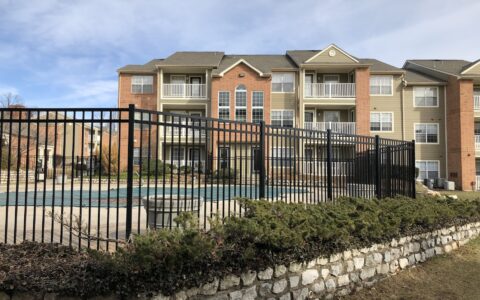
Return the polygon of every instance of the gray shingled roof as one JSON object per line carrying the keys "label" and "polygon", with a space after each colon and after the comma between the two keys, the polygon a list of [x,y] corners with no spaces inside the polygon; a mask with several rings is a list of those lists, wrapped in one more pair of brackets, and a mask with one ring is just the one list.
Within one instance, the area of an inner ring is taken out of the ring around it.
{"label": "gray shingled roof", "polygon": [[299,66],[312,57],[320,51],[323,51],[321,50],[290,50],[286,51],[287,55]]}
{"label": "gray shingled roof", "polygon": [[292,70],[297,70],[297,68],[293,62],[289,58],[284,55],[225,55],[217,69],[213,70],[213,75],[218,75],[240,60],[243,59],[251,65],[260,71],[265,74],[270,74],[273,69]]}
{"label": "gray shingled roof", "polygon": [[163,66],[186,66],[197,67],[217,67],[224,56],[224,52],[176,52],[162,61],[157,64]]}
{"label": "gray shingled roof", "polygon": [[375,59],[363,58],[362,59],[358,59],[360,63],[364,64],[368,64],[372,66],[370,66],[370,71],[373,72],[394,72],[401,73],[405,71],[401,69],[391,65]]}
{"label": "gray shingled roof", "polygon": [[133,72],[144,72],[148,73],[155,72],[156,70],[156,64],[160,63],[163,59],[154,59],[143,65],[133,65],[133,64],[122,67],[117,70],[119,72],[126,72],[124,73]]}
{"label": "gray shingled roof", "polygon": [[409,62],[415,64],[434,70],[454,75],[460,75],[466,66],[471,64],[471,62],[463,60],[448,60],[432,59],[430,60],[407,60],[407,64]]}
{"label": "gray shingled roof", "polygon": [[409,84],[445,84],[445,82],[441,80],[422,74],[421,73],[410,70],[405,70],[405,79],[408,85]]}

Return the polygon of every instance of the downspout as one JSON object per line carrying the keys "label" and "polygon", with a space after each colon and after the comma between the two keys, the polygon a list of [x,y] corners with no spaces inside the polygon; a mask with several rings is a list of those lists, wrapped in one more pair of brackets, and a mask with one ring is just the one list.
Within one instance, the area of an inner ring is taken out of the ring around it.
{"label": "downspout", "polygon": [[446,86],[443,86],[444,94],[444,116],[445,114],[444,121],[445,141],[445,177],[448,181],[449,178],[448,167],[448,145],[447,126],[447,99]]}
{"label": "downspout", "polygon": [[403,74],[402,73],[401,79],[402,83],[401,96],[401,114],[402,120],[401,118],[402,126],[402,140],[405,140],[405,114],[404,95],[404,91],[408,84]]}

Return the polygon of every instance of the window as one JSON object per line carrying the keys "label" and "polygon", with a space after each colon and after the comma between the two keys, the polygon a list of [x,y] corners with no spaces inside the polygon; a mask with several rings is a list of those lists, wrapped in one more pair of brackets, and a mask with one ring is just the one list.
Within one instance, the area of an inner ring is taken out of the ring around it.
{"label": "window", "polygon": [[230,92],[226,91],[220,91],[218,100],[219,110],[218,115],[220,119],[230,120]]}
{"label": "window", "polygon": [[235,120],[240,121],[246,121],[247,111],[247,91],[244,85],[240,85],[236,88],[235,95]]}
{"label": "window", "polygon": [[416,166],[419,170],[419,174],[418,179],[432,179],[439,178],[439,161],[429,160],[420,160],[416,161]]}
{"label": "window", "polygon": [[153,93],[153,76],[132,76],[131,84],[131,90],[133,94],[144,94]]}
{"label": "window", "polygon": [[414,90],[414,106],[417,107],[438,107],[438,89],[435,87],[415,87]]}
{"label": "window", "polygon": [[294,92],[295,74],[293,73],[273,73],[272,76],[272,91],[275,92],[280,92],[287,93]]}
{"label": "window", "polygon": [[140,148],[138,147],[134,147],[133,152],[133,164],[136,165],[140,165]]}
{"label": "window", "polygon": [[134,123],[134,128],[136,129],[140,129],[147,128],[148,126],[147,124],[150,120],[150,115],[149,113],[145,113],[135,112],[134,117],[135,122]]}
{"label": "window", "polygon": [[263,91],[253,91],[252,96],[252,122],[256,123],[262,121],[264,116],[263,115],[264,95]]}
{"label": "window", "polygon": [[435,144],[438,143],[439,126],[437,123],[433,124],[426,123],[422,123],[420,124],[415,124],[415,139],[417,143],[431,143]]}
{"label": "window", "polygon": [[393,113],[389,112],[371,112],[370,119],[370,124],[371,122],[370,129],[372,131],[393,131]]}
{"label": "window", "polygon": [[171,159],[173,163],[173,164],[177,165],[180,161],[182,164],[185,158],[185,152],[183,147],[173,147],[172,150],[171,155]]}
{"label": "window", "polygon": [[218,152],[219,160],[218,158],[219,165],[219,169],[226,169],[230,167],[230,149],[227,147],[220,147],[218,148]]}
{"label": "window", "polygon": [[272,162],[272,166],[280,168],[285,167],[290,167],[292,163],[293,160],[294,162],[293,155],[294,153],[293,148],[289,148],[273,147],[272,150],[272,156],[271,154]]}
{"label": "window", "polygon": [[271,124],[275,126],[288,127],[293,127],[294,119],[294,111],[292,110],[272,110],[271,113]]}
{"label": "window", "polygon": [[393,78],[394,77],[386,75],[388,76],[382,75],[384,76],[371,76],[370,79],[370,94],[373,95],[393,95]]}

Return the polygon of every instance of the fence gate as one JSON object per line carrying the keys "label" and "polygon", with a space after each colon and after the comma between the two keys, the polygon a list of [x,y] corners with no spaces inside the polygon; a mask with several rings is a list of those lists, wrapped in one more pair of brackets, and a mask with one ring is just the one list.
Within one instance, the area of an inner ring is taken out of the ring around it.
{"label": "fence gate", "polygon": [[144,232],[149,229],[176,227],[175,216],[184,211],[191,212],[198,220],[200,226],[208,230],[208,218],[216,216],[223,218],[242,214],[239,198],[263,199],[273,201],[316,204],[334,200],[343,196],[354,197],[379,198],[400,195],[415,197],[415,176],[414,143],[367,136],[341,134],[330,131],[322,131],[267,125],[263,122],[251,123],[136,109],[132,106],[126,108],[104,109],[26,109],[18,108],[0,109],[0,242],[15,243],[26,240],[52,243],[56,242],[71,246],[113,250],[125,243],[131,234]]}

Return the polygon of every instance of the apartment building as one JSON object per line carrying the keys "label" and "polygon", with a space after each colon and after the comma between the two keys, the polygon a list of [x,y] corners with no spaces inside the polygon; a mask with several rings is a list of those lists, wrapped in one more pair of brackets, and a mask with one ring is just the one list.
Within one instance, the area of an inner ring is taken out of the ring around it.
{"label": "apartment building", "polygon": [[[480,64],[463,61],[442,61],[442,68],[439,61],[408,60],[401,69],[375,59],[356,57],[333,44],[321,50],[292,50],[280,55],[229,55],[222,52],[177,52],[164,59],[155,59],[143,65],[128,65],[119,69],[119,86],[118,105],[123,108],[133,103],[139,108],[241,121],[256,122],[263,120],[267,123],[279,126],[323,130],[330,129],[334,132],[365,135],[378,135],[388,138],[408,140],[416,140],[416,158],[420,178],[447,178],[456,182],[457,187],[466,190],[475,188],[476,170],[480,173],[480,150],[475,151],[475,131],[480,135],[480,120],[476,126],[475,120],[480,117],[480,93],[475,87],[480,84]],[[176,161],[201,160],[206,154],[203,147],[171,147],[164,145],[160,150],[163,156]],[[230,156],[230,149],[217,143],[212,150],[214,157]],[[311,152],[306,156],[320,155],[320,149],[304,149]],[[136,154],[141,151],[139,141],[135,140]],[[474,110],[474,95],[478,110],[478,117]],[[172,130],[168,135],[178,136],[179,132]],[[477,169],[475,157],[479,157]]]}

